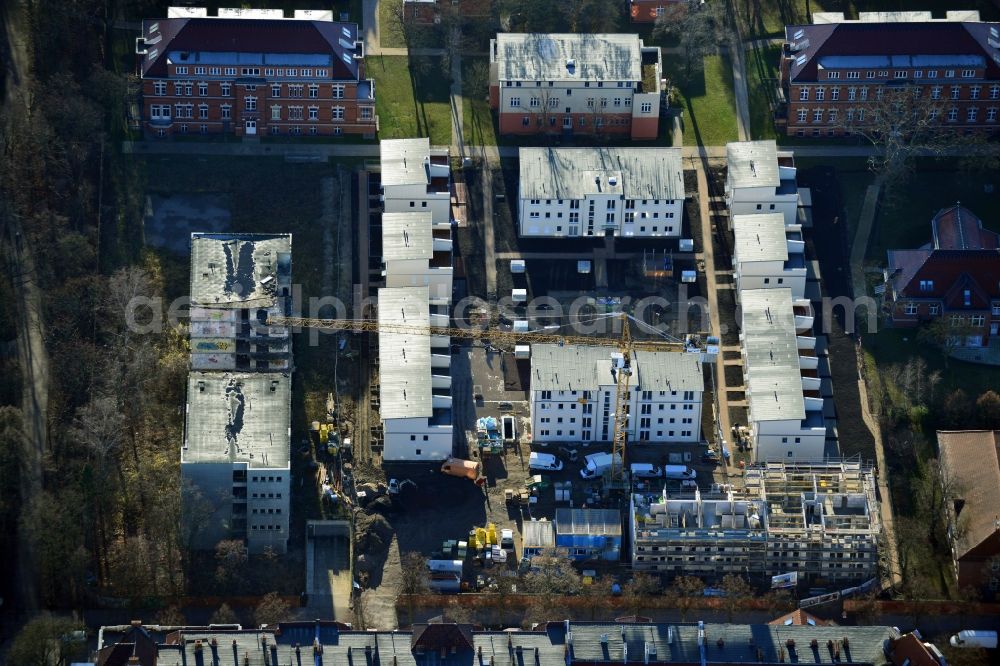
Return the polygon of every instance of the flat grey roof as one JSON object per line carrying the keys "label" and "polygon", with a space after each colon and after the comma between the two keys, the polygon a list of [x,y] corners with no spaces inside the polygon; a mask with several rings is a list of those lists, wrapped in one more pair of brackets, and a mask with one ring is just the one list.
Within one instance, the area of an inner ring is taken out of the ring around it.
{"label": "flat grey roof", "polygon": [[431,376],[430,339],[428,334],[414,333],[404,329],[411,327],[418,331],[430,327],[429,292],[427,287],[402,287],[398,288],[383,288],[378,291],[378,321],[380,328],[384,326],[400,325],[404,328],[398,331],[380,330],[379,339],[380,373],[380,414],[382,419],[429,417],[433,416]]}
{"label": "flat grey roof", "polygon": [[[547,344],[533,344],[531,351],[531,369],[530,390],[572,391],[595,390],[602,386],[611,386],[617,382],[611,372],[611,354],[616,351],[615,347]],[[685,390],[704,391],[704,380],[698,355],[681,352],[658,352],[636,351],[633,366],[632,384],[637,390],[678,391]]]}
{"label": "flat grey roof", "polygon": [[784,261],[788,260],[787,237],[783,213],[766,213],[764,214],[733,215],[733,224],[735,243],[735,255],[741,261]]}
{"label": "flat grey roof", "polygon": [[552,521],[547,521],[529,520],[522,523],[522,548],[553,548],[555,545],[554,526]]}
{"label": "flat grey roof", "polygon": [[427,162],[430,157],[430,141],[427,137],[408,139],[388,139],[380,141],[381,182],[383,186],[404,185],[417,185],[429,183],[429,173]]}
{"label": "flat grey roof", "polygon": [[749,289],[741,292],[742,328],[748,379],[747,391],[754,420],[800,420],[805,418],[805,405],[801,377],[791,289]]}
{"label": "flat grey roof", "polygon": [[619,511],[611,509],[587,509],[557,508],[555,516],[556,530],[558,534],[590,535],[599,536],[620,536],[622,532],[621,525],[622,518]]}
{"label": "flat grey roof", "polygon": [[729,176],[734,187],[778,187],[780,183],[778,166],[776,142],[771,139],[761,141],[733,142],[727,144],[727,164]]}
{"label": "flat grey roof", "polygon": [[684,199],[685,193],[680,148],[520,148],[519,153],[520,177],[520,198],[525,199],[579,199],[588,194],[617,193],[628,199]]}
{"label": "flat grey roof", "polygon": [[291,268],[291,234],[251,234],[193,233],[191,240],[191,294],[192,304],[215,308],[248,308],[271,307],[276,301],[278,279],[290,280]]}
{"label": "flat grey roof", "polygon": [[382,252],[384,261],[416,259],[429,259],[433,256],[432,219],[432,212],[404,212],[402,213],[382,213]]}
{"label": "flat grey roof", "polygon": [[603,81],[614,89],[617,81],[630,82],[641,82],[641,41],[637,34],[586,34],[498,33],[496,39],[499,81],[550,81],[582,80]]}
{"label": "flat grey roof", "polygon": [[280,373],[266,373],[190,372],[188,380],[187,410],[184,445],[181,457],[183,463],[246,463],[252,468],[288,468],[290,455],[290,412],[291,376]]}

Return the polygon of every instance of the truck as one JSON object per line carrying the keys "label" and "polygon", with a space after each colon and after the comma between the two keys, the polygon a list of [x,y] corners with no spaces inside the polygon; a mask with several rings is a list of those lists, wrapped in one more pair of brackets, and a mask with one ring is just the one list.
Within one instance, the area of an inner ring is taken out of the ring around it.
{"label": "truck", "polygon": [[614,454],[613,458],[611,453],[597,453],[585,456],[584,465],[580,472],[582,478],[587,479],[594,479],[601,476],[610,470],[613,463],[620,467],[623,464],[620,455]]}
{"label": "truck", "polygon": [[452,457],[443,462],[440,472],[454,476],[467,478],[474,481],[479,477],[481,469],[481,463]]}
{"label": "truck", "polygon": [[683,481],[696,479],[696,471],[684,465],[665,465],[663,469],[665,478],[669,480],[678,480]]}
{"label": "truck", "polygon": [[997,632],[990,630],[962,630],[951,637],[949,641],[950,645],[957,648],[976,648],[995,649],[997,646]]}

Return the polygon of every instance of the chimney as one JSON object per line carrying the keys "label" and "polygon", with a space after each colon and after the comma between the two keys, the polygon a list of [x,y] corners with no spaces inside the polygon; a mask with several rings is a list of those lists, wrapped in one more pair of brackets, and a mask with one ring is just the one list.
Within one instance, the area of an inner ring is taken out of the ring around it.
{"label": "chimney", "polygon": [[205,662],[204,661],[203,645],[201,640],[195,640],[194,645],[194,650],[195,666],[204,666]]}
{"label": "chimney", "polygon": [[135,620],[131,620],[130,625],[133,627],[137,628],[142,626],[142,621],[137,619],[133,619]]}

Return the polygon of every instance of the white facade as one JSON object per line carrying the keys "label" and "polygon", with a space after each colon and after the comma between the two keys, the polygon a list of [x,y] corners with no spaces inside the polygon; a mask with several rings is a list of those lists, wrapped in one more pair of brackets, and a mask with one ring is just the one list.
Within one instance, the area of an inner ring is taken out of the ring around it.
{"label": "white facade", "polygon": [[289,534],[290,495],[290,413],[291,379],[287,374],[264,373],[191,372],[189,376],[184,443],[181,453],[181,469],[185,542],[195,549],[212,549],[222,539],[245,539],[249,553],[258,554],[270,549],[279,554],[286,553]]}
{"label": "white facade", "polygon": [[523,236],[575,237],[579,236],[680,237],[682,232],[683,208],[685,194],[680,150],[672,148],[617,149],[613,148],[520,148],[519,153],[519,232]]}
{"label": "white facade", "polygon": [[818,361],[814,354],[815,338],[810,337],[813,321],[811,306],[807,300],[793,299],[790,288],[741,290],[741,351],[743,360],[750,432],[756,462],[809,461],[824,460],[826,433],[819,379],[816,373]]}
{"label": "white facade", "polygon": [[726,203],[731,216],[750,214],[776,212],[782,214],[786,225],[798,224],[799,195],[796,180],[796,170],[791,152],[778,152],[774,140],[763,141],[735,142],[727,144],[727,179],[725,189]]}
{"label": "white facade", "polygon": [[428,138],[383,140],[380,144],[381,184],[384,213],[431,212],[433,224],[451,223],[451,188],[448,149],[431,149]]}
{"label": "white facade", "polygon": [[387,287],[428,286],[430,301],[450,302],[452,297],[453,279],[451,225],[447,222],[434,224],[431,212],[419,213],[383,213],[382,218],[383,256],[383,274]]}
{"label": "white facade", "polygon": [[805,248],[800,225],[785,225],[781,213],[734,215],[732,221],[735,241],[733,260],[737,294],[746,289],[789,288],[793,299],[804,299],[807,274],[805,258]]}
{"label": "white facade", "polygon": [[379,350],[380,360],[380,416],[384,433],[383,461],[390,462],[442,461],[453,454],[453,438],[450,362],[450,337],[421,333],[431,326],[449,326],[448,305],[431,305],[428,286],[381,288],[378,293]]}
{"label": "white facade", "polygon": [[[617,383],[612,368],[612,347],[563,346],[547,344],[532,345],[531,366],[530,414],[533,442],[607,442],[613,440]],[[701,415],[704,384],[699,354],[680,352],[638,352],[632,362],[633,372],[630,384],[628,433],[629,441],[637,443],[695,443],[701,441]]]}

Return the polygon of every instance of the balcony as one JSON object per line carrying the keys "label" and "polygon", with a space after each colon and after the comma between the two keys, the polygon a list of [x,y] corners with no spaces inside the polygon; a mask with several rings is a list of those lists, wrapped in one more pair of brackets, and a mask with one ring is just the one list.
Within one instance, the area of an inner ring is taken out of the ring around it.
{"label": "balcony", "polygon": [[799,365],[800,369],[805,370],[817,370],[818,368],[819,359],[814,356],[805,356],[799,355]]}

